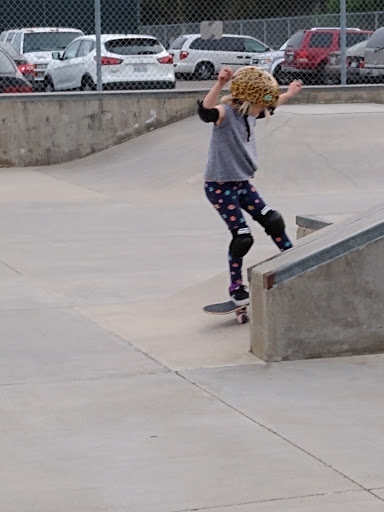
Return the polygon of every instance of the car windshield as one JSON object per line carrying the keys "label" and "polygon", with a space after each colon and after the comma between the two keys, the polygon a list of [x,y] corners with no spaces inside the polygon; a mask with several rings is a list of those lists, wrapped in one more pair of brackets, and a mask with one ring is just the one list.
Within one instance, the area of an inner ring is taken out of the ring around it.
{"label": "car windshield", "polygon": [[296,33],[288,40],[287,45],[289,47],[295,48],[299,48],[301,44],[304,37],[304,31],[299,31]]}
{"label": "car windshield", "polygon": [[3,74],[15,74],[16,70],[15,71],[15,66],[13,62],[4,52],[0,50],[0,75]]}
{"label": "car windshield", "polygon": [[104,45],[108,52],[113,53],[120,55],[154,55],[162,52],[163,48],[160,44],[156,39],[146,38],[125,38],[106,41]]}
{"label": "car windshield", "polygon": [[26,33],[24,36],[24,44],[23,53],[45,51],[56,51],[63,50],[76,38],[83,34],[80,32],[37,32],[35,33]]}
{"label": "car windshield", "polygon": [[184,36],[180,36],[174,40],[170,46],[170,49],[175,49],[173,50],[181,49],[183,45],[187,39],[188,38]]}
{"label": "car windshield", "polygon": [[367,45],[367,48],[371,48],[380,49],[384,48],[384,27],[382,27],[375,31],[373,35],[369,38]]}
{"label": "car windshield", "polygon": [[7,52],[10,57],[14,60],[18,60],[23,59],[23,56],[19,54],[19,53],[13,46],[8,43],[4,42],[0,42],[0,49],[2,49]]}
{"label": "car windshield", "polygon": [[288,41],[287,41],[280,47],[280,51],[285,51],[286,47],[287,47]]}
{"label": "car windshield", "polygon": [[361,49],[364,49],[367,44],[367,40],[363,41],[362,41],[348,48],[348,51],[355,52],[353,51],[357,51]]}

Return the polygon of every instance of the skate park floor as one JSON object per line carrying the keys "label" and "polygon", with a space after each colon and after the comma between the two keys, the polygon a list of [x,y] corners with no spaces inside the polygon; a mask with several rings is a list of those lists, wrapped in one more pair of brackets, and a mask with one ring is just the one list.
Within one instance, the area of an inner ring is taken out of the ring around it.
{"label": "skate park floor", "polygon": [[[227,300],[228,279],[226,253],[230,239],[224,224],[204,196],[202,179],[211,128],[194,116],[79,161],[49,167],[0,170],[0,282],[1,374],[0,502],[2,512],[182,512],[205,509],[220,512],[374,512],[384,510],[384,446],[383,441],[384,357],[380,355],[266,364],[249,353],[249,325],[237,325],[234,316],[214,317],[201,312],[205,304]],[[335,219],[367,209],[383,201],[382,136],[384,129],[384,105],[368,104],[288,105],[280,108],[272,118],[258,123],[259,170],[253,182],[268,205],[283,212],[291,239],[295,240],[295,215],[330,215]],[[249,222],[256,240],[243,269],[278,252],[257,224]]]}

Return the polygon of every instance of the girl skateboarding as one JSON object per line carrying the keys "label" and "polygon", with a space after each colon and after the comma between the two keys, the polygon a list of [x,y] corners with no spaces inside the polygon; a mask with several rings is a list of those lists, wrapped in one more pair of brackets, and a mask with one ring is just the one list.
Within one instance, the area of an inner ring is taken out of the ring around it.
{"label": "girl skateboarding", "polygon": [[[253,219],[259,223],[281,251],[291,248],[292,244],[285,231],[285,223],[280,213],[266,205],[254,186],[249,182],[257,170],[257,155],[254,131],[256,120],[272,115],[275,109],[300,92],[302,86],[300,81],[293,81],[285,93],[280,94],[278,83],[268,72],[252,66],[248,66],[240,69],[235,73],[228,67],[223,68],[219,73],[217,81],[202,102],[198,102],[198,114],[204,122],[213,123],[213,127],[204,179],[206,196],[226,224],[232,235],[228,253],[230,276],[229,293],[233,302],[239,306],[249,304],[249,294],[243,283],[242,274],[243,259],[253,244],[253,238],[242,211],[249,213]],[[230,95],[224,97],[218,102],[223,86],[231,80]]]}

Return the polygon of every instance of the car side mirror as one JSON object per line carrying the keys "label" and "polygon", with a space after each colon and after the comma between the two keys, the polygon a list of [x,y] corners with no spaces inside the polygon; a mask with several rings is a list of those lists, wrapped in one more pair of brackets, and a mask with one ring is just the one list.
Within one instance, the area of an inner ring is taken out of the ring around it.
{"label": "car side mirror", "polygon": [[57,60],[62,60],[62,53],[57,51],[58,52],[53,52],[52,55],[52,59]]}

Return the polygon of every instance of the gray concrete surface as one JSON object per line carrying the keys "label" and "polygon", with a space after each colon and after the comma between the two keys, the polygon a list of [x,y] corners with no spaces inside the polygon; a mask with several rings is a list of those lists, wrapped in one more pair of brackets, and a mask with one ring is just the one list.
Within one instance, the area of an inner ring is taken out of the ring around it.
{"label": "gray concrete surface", "polygon": [[[197,100],[204,96],[213,82],[181,82],[175,91],[142,91],[138,92],[84,93],[75,92],[46,94],[0,95],[1,122],[0,127],[0,139],[2,143],[0,151],[0,167],[48,165],[72,161],[122,143],[144,133],[195,114]],[[339,86],[305,87],[301,95],[294,99],[294,103],[341,103],[356,102],[384,104],[384,93],[381,86]]]}
{"label": "gray concrete surface", "polygon": [[241,366],[229,368],[199,369],[183,372],[184,376],[200,388],[242,414],[247,418],[295,446],[358,485],[363,489],[378,489],[377,493],[382,495],[384,477],[383,460],[383,445],[379,439],[384,417],[380,405],[383,398],[382,384],[384,375],[384,355],[275,363],[259,366]]}
{"label": "gray concrete surface", "polygon": [[[2,512],[176,512],[208,509],[235,512],[377,512],[384,509],[383,382],[384,363],[381,356],[266,364],[249,352],[249,325],[236,325],[234,317],[216,318],[201,313],[204,304],[227,299],[226,255],[229,238],[223,223],[202,194],[202,176],[210,129],[193,117],[68,165],[0,170],[0,369],[0,503]],[[291,238],[295,239],[296,215],[314,212],[318,214],[350,214],[382,201],[384,186],[381,151],[384,122],[382,105],[342,105],[288,106],[258,128],[260,171],[255,181],[265,201],[284,212]],[[251,224],[256,244],[245,260],[248,267],[278,252],[257,225]]]}

